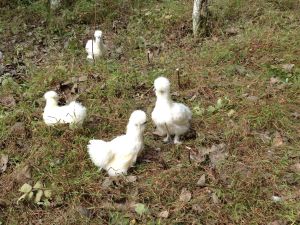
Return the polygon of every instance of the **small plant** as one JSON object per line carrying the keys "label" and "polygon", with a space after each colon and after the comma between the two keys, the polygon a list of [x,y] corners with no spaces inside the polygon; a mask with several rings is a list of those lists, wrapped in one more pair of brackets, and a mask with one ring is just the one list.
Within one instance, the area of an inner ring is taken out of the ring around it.
{"label": "small plant", "polygon": [[205,113],[209,113],[211,114],[216,112],[229,105],[230,101],[228,97],[226,96],[223,98],[218,98],[218,99],[215,105],[212,105],[210,106],[206,109],[202,107],[198,106],[193,107],[193,113],[196,115],[201,116],[205,114]]}
{"label": "small plant", "polygon": [[35,185],[33,187],[29,184],[26,183],[22,185],[22,186],[19,190],[19,191],[24,194],[18,199],[17,203],[22,200],[33,201],[36,205],[50,206],[50,202],[49,201],[51,198],[52,194],[51,190],[45,188],[45,186],[39,181],[37,181]]}
{"label": "small plant", "polygon": [[201,107],[199,105],[194,107],[193,108],[193,113],[198,116],[202,116],[205,112],[205,109]]}

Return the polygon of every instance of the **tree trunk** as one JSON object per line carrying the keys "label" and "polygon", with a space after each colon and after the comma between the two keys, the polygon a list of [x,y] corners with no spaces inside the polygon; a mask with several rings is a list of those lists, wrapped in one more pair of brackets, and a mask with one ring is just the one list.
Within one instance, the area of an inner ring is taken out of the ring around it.
{"label": "tree trunk", "polygon": [[193,32],[194,36],[197,36],[198,32],[198,31],[200,24],[204,24],[203,21],[205,21],[207,18],[207,14],[208,14],[207,10],[208,4],[208,0],[194,0],[193,12],[192,16],[193,22]]}

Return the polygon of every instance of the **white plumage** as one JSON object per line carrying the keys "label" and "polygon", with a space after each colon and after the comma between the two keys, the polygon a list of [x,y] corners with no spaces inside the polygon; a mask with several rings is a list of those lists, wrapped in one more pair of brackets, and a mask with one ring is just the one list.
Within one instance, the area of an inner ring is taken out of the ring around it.
{"label": "white plumage", "polygon": [[174,142],[176,144],[180,144],[180,135],[182,135],[188,131],[190,127],[190,121],[192,117],[192,113],[188,107],[183,104],[173,102],[170,95],[170,83],[168,79],[164,77],[158,77],[154,82],[154,86],[157,99],[154,109],[152,113],[152,119],[155,125],[156,125],[156,129],[155,134],[162,136],[167,136],[163,141],[168,141],[171,135],[175,135]]}
{"label": "white plumage", "polygon": [[54,91],[49,91],[44,94],[44,97],[46,101],[46,105],[44,109],[43,117],[44,121],[47,125],[52,125],[62,123],[67,123],[71,125],[82,125],[83,122],[86,116],[86,108],[79,103],[74,101],[70,102],[68,105],[62,106],[58,106],[58,94]]}
{"label": "white plumage", "polygon": [[106,50],[106,46],[104,45],[103,38],[103,34],[101,30],[96,30],[94,34],[95,40],[88,40],[85,48],[88,55],[87,54],[87,59],[92,60],[95,58],[96,58],[100,57],[104,55]]}
{"label": "white plumage", "polygon": [[139,110],[135,110],[131,115],[127,127],[126,134],[117,137],[111,141],[107,142],[100,140],[90,140],[88,147],[88,152],[91,159],[94,164],[101,169],[105,169],[108,173],[111,176],[126,175],[128,169],[134,165],[139,154],[143,148],[144,145],[143,140],[143,134],[145,126],[147,119],[145,112]]}

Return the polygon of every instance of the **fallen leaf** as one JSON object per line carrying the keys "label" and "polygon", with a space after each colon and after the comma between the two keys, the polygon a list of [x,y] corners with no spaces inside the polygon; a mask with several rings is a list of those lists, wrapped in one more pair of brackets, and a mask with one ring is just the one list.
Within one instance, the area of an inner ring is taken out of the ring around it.
{"label": "fallen leaf", "polygon": [[197,182],[197,186],[204,187],[205,186],[206,178],[205,174],[203,174],[199,179]]}
{"label": "fallen leaf", "polygon": [[210,155],[209,156],[210,162],[211,162],[211,166],[214,167],[218,166],[220,162],[221,163],[227,157],[228,153],[226,151],[226,145],[223,143],[221,143],[217,145],[211,145],[213,146],[209,149],[206,149],[205,155],[206,154]]}
{"label": "fallen leaf", "polygon": [[24,193],[28,193],[32,190],[32,186],[26,183],[24,184],[23,184],[19,190],[20,192]]}
{"label": "fallen leaf", "polygon": [[76,209],[79,213],[79,214],[88,218],[92,218],[94,213],[93,210],[87,208],[82,206],[78,206]]}
{"label": "fallen leaf", "polygon": [[16,104],[16,102],[13,96],[11,95],[8,96],[0,97],[0,105],[2,105],[4,107],[11,108],[15,106]]}
{"label": "fallen leaf", "polygon": [[166,15],[164,18],[168,20],[172,18],[172,15]]}
{"label": "fallen leaf", "polygon": [[222,99],[223,98],[218,98],[216,105],[216,108],[219,109],[223,107],[224,103]]}
{"label": "fallen leaf", "polygon": [[23,122],[16,122],[10,129],[11,136],[12,134],[15,137],[21,138],[25,138],[26,136],[26,130],[25,126]]}
{"label": "fallen leaf", "polygon": [[126,178],[125,178],[127,182],[131,183],[136,182],[137,178],[137,176],[126,176]]}
{"label": "fallen leaf", "polygon": [[205,109],[198,106],[195,106],[193,109],[193,113],[198,116],[200,116],[204,114],[205,113]]}
{"label": "fallen leaf", "polygon": [[225,30],[225,33],[231,36],[236,35],[237,35],[239,31],[238,28],[232,27],[228,28]]}
{"label": "fallen leaf", "polygon": [[287,221],[279,220],[275,220],[275,221],[268,223],[268,225],[287,225]]}
{"label": "fallen leaf", "polygon": [[16,172],[16,176],[15,178],[18,183],[23,183],[29,180],[30,178],[31,180],[31,170],[29,166],[27,165],[23,166],[25,167],[19,168]]}
{"label": "fallen leaf", "polygon": [[36,194],[34,202],[37,203],[41,201],[43,194],[43,190],[38,190]]}
{"label": "fallen leaf", "polygon": [[212,199],[212,200],[214,204],[218,204],[220,202],[218,196],[217,197],[216,193],[212,193],[212,197],[211,195]]}
{"label": "fallen leaf", "polygon": [[284,141],[283,143],[283,139],[280,133],[278,131],[277,133],[276,131],[275,136],[273,140],[273,145],[274,147],[278,147],[282,145],[283,145]]}
{"label": "fallen leaf", "polygon": [[235,110],[232,109],[230,110],[229,111],[227,114],[228,117],[232,117],[235,113]]}
{"label": "fallen leaf", "polygon": [[271,198],[273,202],[281,202],[282,200],[282,198],[278,196],[272,196]]}
{"label": "fallen leaf", "polygon": [[219,164],[220,163],[225,160],[228,155],[228,153],[224,151],[219,151],[221,152],[217,152],[211,153],[209,157],[211,162],[211,165],[214,167],[218,166]]}
{"label": "fallen leaf", "polygon": [[199,204],[196,204],[192,205],[192,210],[198,213],[198,214],[202,214],[204,210]]}
{"label": "fallen leaf", "polygon": [[199,151],[195,150],[190,150],[189,157],[191,162],[199,163],[199,164],[205,161],[206,161],[206,156]]}
{"label": "fallen leaf", "polygon": [[1,155],[0,164],[0,173],[2,173],[6,171],[7,167],[8,159],[8,155],[1,154],[3,155]]}
{"label": "fallen leaf", "polygon": [[147,207],[143,204],[142,203],[139,203],[135,204],[135,212],[140,215],[141,215],[147,212],[148,211]]}
{"label": "fallen leaf", "polygon": [[210,113],[214,113],[217,109],[213,106],[209,106],[207,109],[208,112]]}
{"label": "fallen leaf", "polygon": [[275,77],[271,77],[270,80],[270,84],[273,85],[280,82],[280,80],[279,79]]}
{"label": "fallen leaf", "polygon": [[180,96],[180,93],[177,91],[174,92],[170,95],[175,96],[177,97]]}
{"label": "fallen leaf", "polygon": [[300,173],[300,163],[296,163],[290,167],[291,171],[295,172],[296,173]]}
{"label": "fallen leaf", "polygon": [[246,99],[253,102],[256,102],[260,99],[256,96],[249,96],[247,97],[246,98]]}
{"label": "fallen leaf", "polygon": [[80,76],[78,79],[79,82],[83,82],[88,80],[88,77],[86,76]]}
{"label": "fallen leaf", "polygon": [[169,216],[169,212],[170,211],[166,210],[161,212],[158,214],[158,217],[163,218],[168,218]]}
{"label": "fallen leaf", "polygon": [[43,184],[39,181],[37,181],[35,185],[32,187],[35,189],[42,189],[43,188]]}
{"label": "fallen leaf", "polygon": [[212,39],[215,43],[216,42],[220,39],[216,36],[213,36]]}
{"label": "fallen leaf", "polygon": [[293,68],[294,68],[295,64],[283,64],[282,67],[283,70],[286,70],[284,71],[288,73],[292,72]]}
{"label": "fallen leaf", "polygon": [[296,185],[300,183],[299,175],[298,177],[297,174],[293,173],[287,173],[282,177],[284,182],[285,182],[289,185]]}
{"label": "fallen leaf", "polygon": [[121,55],[123,52],[123,46],[119,46],[121,47],[119,47],[114,51],[118,54]]}
{"label": "fallen leaf", "polygon": [[200,152],[204,155],[207,155],[211,153],[212,152],[218,151],[218,146],[216,145],[212,145],[211,148],[204,148],[206,147],[200,148]]}
{"label": "fallen leaf", "polygon": [[[76,83],[75,82],[71,89],[71,93],[74,94],[78,93],[78,84]],[[69,97],[68,100],[70,99]]]}
{"label": "fallen leaf", "polygon": [[188,202],[190,201],[192,196],[190,191],[185,188],[183,188],[179,197],[180,201],[184,202]]}
{"label": "fallen leaf", "polygon": [[113,181],[110,177],[106,177],[102,184],[102,187],[105,189],[109,187],[112,183]]}
{"label": "fallen leaf", "polygon": [[45,197],[49,199],[50,199],[52,195],[52,191],[50,190],[45,190],[44,193]]}
{"label": "fallen leaf", "polygon": [[32,192],[28,193],[27,198],[29,200],[31,200],[34,195],[35,194],[31,191]]}
{"label": "fallen leaf", "polygon": [[293,112],[295,113],[291,113],[291,114],[295,119],[299,119],[300,118],[300,114],[297,112]]}
{"label": "fallen leaf", "polygon": [[270,136],[270,132],[266,131],[262,133],[254,133],[257,134],[264,143],[270,143],[272,138]]}
{"label": "fallen leaf", "polygon": [[245,75],[247,72],[246,68],[244,66],[236,65],[235,68],[236,72],[240,75]]}

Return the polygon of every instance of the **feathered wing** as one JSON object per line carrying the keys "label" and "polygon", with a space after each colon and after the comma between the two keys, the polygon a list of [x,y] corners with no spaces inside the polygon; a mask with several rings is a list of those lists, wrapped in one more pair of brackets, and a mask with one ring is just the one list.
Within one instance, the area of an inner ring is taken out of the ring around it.
{"label": "feathered wing", "polygon": [[126,135],[121,135],[112,140],[110,143],[111,148],[113,153],[114,153],[114,157],[111,161],[111,162],[108,169],[107,167],[108,174],[111,176],[116,176],[122,174],[124,175],[127,174],[127,170],[136,162],[136,159],[140,150],[136,145],[133,140],[129,139]]}
{"label": "feathered wing", "polygon": [[90,54],[91,54],[92,50],[92,41],[94,40],[88,40],[85,47],[87,53]]}
{"label": "feathered wing", "polygon": [[81,124],[85,118],[86,116],[86,108],[81,104],[77,102],[73,101],[68,105],[69,111],[68,113],[70,117],[71,116],[73,123],[76,123]]}
{"label": "feathered wing", "polygon": [[110,147],[110,146],[109,142],[107,142],[100,140],[90,140],[88,147],[88,152],[91,159],[96,166],[106,169],[110,163],[114,158],[114,154]]}
{"label": "feathered wing", "polygon": [[172,109],[171,112],[172,121],[176,124],[179,125],[186,125],[190,121],[192,117],[192,113],[188,107],[183,104],[179,103],[173,103]]}

